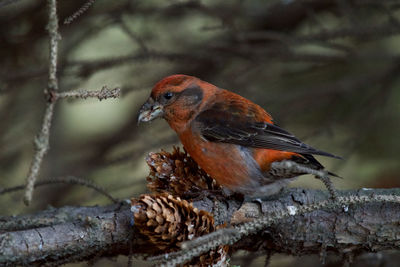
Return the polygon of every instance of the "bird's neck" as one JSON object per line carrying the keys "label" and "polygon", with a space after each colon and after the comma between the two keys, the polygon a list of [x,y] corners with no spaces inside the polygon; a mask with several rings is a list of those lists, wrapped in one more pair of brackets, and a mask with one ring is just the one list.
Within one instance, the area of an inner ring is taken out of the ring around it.
{"label": "bird's neck", "polygon": [[167,121],[172,129],[179,135],[187,130],[190,124],[188,121],[180,120],[167,120]]}

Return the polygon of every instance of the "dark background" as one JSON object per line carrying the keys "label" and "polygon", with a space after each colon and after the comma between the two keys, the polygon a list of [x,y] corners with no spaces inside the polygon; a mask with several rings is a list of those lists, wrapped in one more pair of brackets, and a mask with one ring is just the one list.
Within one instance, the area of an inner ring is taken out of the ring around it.
{"label": "dark background", "polygon": [[[317,157],[326,167],[344,178],[333,180],[338,189],[369,187],[399,187],[400,157],[400,86],[399,82],[400,60],[400,1],[355,1],[335,0],[303,1],[297,0],[275,1],[171,1],[154,0],[138,1],[75,1],[59,0],[58,7],[61,37],[58,62],[58,75],[61,91],[81,89],[99,90],[105,85],[111,88],[122,87],[121,99],[108,99],[100,102],[96,99],[61,100],[56,107],[50,140],[50,149],[43,162],[38,180],[69,176],[91,180],[117,198],[126,199],[146,192],[145,179],[148,172],[144,159],[149,151],[171,150],[173,144],[179,144],[177,137],[164,121],[159,120],[147,125],[136,126],[137,112],[155,83],[165,76],[177,73],[193,75],[221,87],[240,94],[259,104],[272,114],[278,124],[314,147],[342,156],[344,160]],[[21,0],[1,0],[0,5],[0,189],[24,184],[34,151],[33,140],[40,128],[45,106],[44,90],[47,86],[48,60],[47,1]],[[35,191],[32,204],[27,208],[22,201],[23,191],[0,195],[1,215],[18,214],[37,211],[49,206],[106,204],[110,201],[97,191],[75,185],[62,184],[38,187]],[[291,185],[322,189],[322,184],[313,178],[304,176]],[[68,24],[63,23],[83,5],[94,2],[88,10]],[[294,258],[274,256],[273,263],[292,265]]]}

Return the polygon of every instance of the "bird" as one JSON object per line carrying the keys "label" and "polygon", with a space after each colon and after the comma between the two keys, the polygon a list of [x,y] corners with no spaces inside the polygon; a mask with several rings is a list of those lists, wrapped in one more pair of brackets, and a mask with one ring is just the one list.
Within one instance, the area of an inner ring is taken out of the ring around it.
{"label": "bird", "polygon": [[341,158],[330,153],[316,149],[304,143],[290,133],[275,124],[271,115],[260,106],[245,98],[235,93],[218,87],[196,77],[182,74],[176,74],[164,78],[155,84],[148,99],[139,110],[138,123],[151,121],[157,118],[163,118],[177,134],[184,148],[199,166],[222,186],[232,193],[238,193],[251,198],[264,198],[278,193],[297,177],[306,174],[311,174],[322,180],[327,187],[333,199],[337,197],[336,192],[329,178],[336,175],[328,171],[324,167],[313,155],[317,155],[335,158]]}

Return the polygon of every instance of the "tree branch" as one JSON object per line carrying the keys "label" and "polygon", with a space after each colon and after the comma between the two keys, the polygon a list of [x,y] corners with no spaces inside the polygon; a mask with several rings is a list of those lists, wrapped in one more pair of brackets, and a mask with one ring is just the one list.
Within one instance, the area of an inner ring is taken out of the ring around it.
{"label": "tree branch", "polygon": [[[143,236],[137,234],[132,226],[132,215],[129,205],[121,203],[103,207],[68,207],[43,211],[37,214],[6,217],[0,217],[0,255],[0,265],[8,265],[53,263],[57,264],[85,260],[100,256],[113,256],[125,254],[134,253],[152,253],[152,247]],[[400,211],[400,204],[386,202],[379,195],[400,197],[400,189],[378,189],[341,192],[340,196],[357,196],[362,198],[381,199],[380,201],[373,201],[338,208],[320,209],[301,214],[295,212],[260,230],[256,235],[244,236],[232,246],[234,249],[265,250],[293,255],[321,254],[321,250],[342,254],[346,252],[355,255],[365,252],[398,249],[400,242]],[[213,212],[216,223],[228,222],[238,228],[255,219],[273,215],[293,207],[305,207],[309,205],[317,205],[328,198],[326,194],[317,190],[291,189],[281,194],[278,198],[260,203],[248,202],[242,204],[237,200],[212,200],[205,198],[194,203],[196,207]]]}
{"label": "tree branch", "polygon": [[49,0],[49,18],[48,29],[50,38],[49,41],[49,60],[50,60],[48,73],[49,75],[47,88],[45,92],[49,98],[43,119],[41,130],[35,140],[35,151],[26,181],[26,188],[24,198],[25,204],[29,205],[32,199],[35,182],[39,174],[41,164],[45,155],[49,148],[50,129],[56,101],[51,99],[53,94],[58,90],[57,69],[58,43],[60,36],[58,30],[58,22],[56,0]]}
{"label": "tree branch", "polygon": [[100,101],[104,99],[111,98],[116,98],[120,97],[121,93],[121,89],[118,87],[111,89],[110,90],[107,86],[103,86],[101,90],[94,91],[82,90],[76,90],[56,93],[55,96],[57,99],[62,98],[80,98],[85,99],[89,97],[94,98],[98,98]]}
{"label": "tree branch", "polygon": [[81,16],[94,4],[95,0],[89,0],[76,11],[71,15],[67,17],[64,21],[64,24],[70,24],[74,21],[79,17]]}

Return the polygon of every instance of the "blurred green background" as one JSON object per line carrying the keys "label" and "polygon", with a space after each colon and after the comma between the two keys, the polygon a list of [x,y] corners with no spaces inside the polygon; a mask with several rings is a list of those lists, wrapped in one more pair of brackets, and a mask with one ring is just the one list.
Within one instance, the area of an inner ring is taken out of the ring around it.
{"label": "blurred green background", "polygon": [[[163,1],[159,0],[134,1],[130,0],[112,1],[98,0],[83,14],[67,25],[62,22],[87,2],[60,0],[58,6],[61,34],[58,75],[61,91],[80,89],[99,90],[106,84],[109,88],[122,87],[121,99],[108,99],[100,102],[96,99],[60,100],[56,108],[50,141],[50,149],[42,165],[39,180],[71,175],[92,181],[103,187],[115,198],[126,199],[146,192],[145,179],[148,172],[144,159],[149,151],[170,150],[174,144],[179,144],[177,137],[164,121],[159,120],[147,125],[136,126],[137,111],[148,96],[153,85],[165,76],[177,73],[192,75],[239,94],[259,104],[271,113],[277,123],[314,147],[342,156],[345,160],[317,157],[326,167],[344,178],[333,180],[338,189],[369,187],[399,187],[400,157],[400,85],[399,81],[400,61],[400,1],[286,0],[282,1],[244,0]],[[45,106],[43,92],[47,85],[48,54],[47,13],[46,1],[25,0],[3,1],[0,7],[0,188],[24,184],[33,154],[33,140],[39,130]],[[27,208],[22,201],[23,191],[0,195],[1,215],[18,214],[37,211],[50,206],[107,204],[110,200],[93,190],[75,185],[62,184],[38,187],[35,191],[33,203]],[[310,188],[324,188],[314,177],[303,176],[290,186]],[[293,265],[294,258],[275,256],[287,265]]]}

